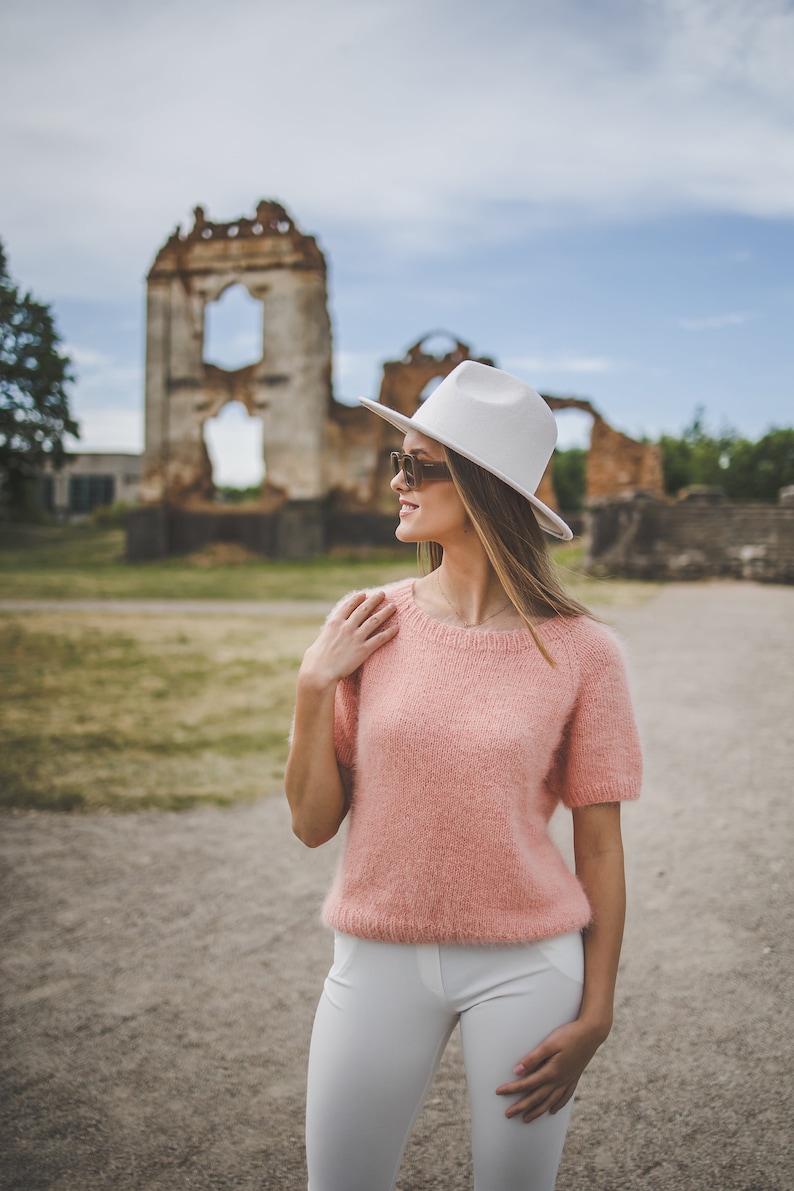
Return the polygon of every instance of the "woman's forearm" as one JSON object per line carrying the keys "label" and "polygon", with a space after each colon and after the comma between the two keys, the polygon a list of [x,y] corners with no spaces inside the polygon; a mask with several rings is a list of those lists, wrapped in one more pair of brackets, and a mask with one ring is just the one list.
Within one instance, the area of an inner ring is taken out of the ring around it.
{"label": "woman's forearm", "polygon": [[578,1017],[556,1029],[532,1051],[522,1056],[513,1070],[517,1078],[496,1088],[497,1095],[520,1097],[505,1110],[508,1117],[521,1116],[526,1123],[535,1120],[546,1112],[557,1113],[572,1097],[582,1073],[611,1030],[615,984],[622,938],[625,904],[625,889],[618,803],[574,809],[574,846],[577,874],[587,893],[592,909],[592,922],[584,934],[585,976],[582,1000]]}
{"label": "woman's forearm", "polygon": [[592,921],[584,933],[585,979],[580,1019],[606,1038],[612,1026],[615,987],[623,935],[626,902],[623,851],[620,830],[620,804],[605,804],[595,807],[588,807],[574,813],[574,840],[577,874],[587,894],[592,910]]}
{"label": "woman's forearm", "polygon": [[334,747],[334,700],[336,683],[319,683],[309,678],[298,676],[295,716],[291,747],[285,774],[285,790],[292,814],[293,832],[309,847],[321,846],[335,835],[347,812],[347,798]]}

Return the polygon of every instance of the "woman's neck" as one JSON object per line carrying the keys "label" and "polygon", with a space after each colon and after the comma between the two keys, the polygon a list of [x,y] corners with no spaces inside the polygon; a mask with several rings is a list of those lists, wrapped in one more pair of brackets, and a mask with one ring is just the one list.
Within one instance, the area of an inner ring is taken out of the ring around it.
{"label": "woman's neck", "polygon": [[478,539],[464,550],[446,547],[440,567],[422,580],[421,595],[428,611],[439,618],[455,622],[465,627],[475,628],[488,621],[491,627],[509,627],[520,620]]}

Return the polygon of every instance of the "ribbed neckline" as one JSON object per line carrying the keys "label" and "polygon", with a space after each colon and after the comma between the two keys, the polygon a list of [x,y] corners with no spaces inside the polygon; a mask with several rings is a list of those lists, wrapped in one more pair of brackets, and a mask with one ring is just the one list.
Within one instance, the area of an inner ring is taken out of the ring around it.
{"label": "ribbed neckline", "polygon": [[[414,587],[417,580],[410,578],[395,584],[401,595],[400,610],[404,616],[427,636],[439,642],[445,642],[470,649],[507,653],[538,648],[527,628],[505,630],[466,628],[449,624],[431,616],[420,608],[415,599]],[[555,616],[535,626],[535,630],[544,641],[561,638],[565,617]]]}

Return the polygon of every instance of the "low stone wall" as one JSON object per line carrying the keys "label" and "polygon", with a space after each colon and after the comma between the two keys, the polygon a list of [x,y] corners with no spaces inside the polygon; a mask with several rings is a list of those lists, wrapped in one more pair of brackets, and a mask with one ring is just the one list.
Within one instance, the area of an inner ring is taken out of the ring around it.
{"label": "low stone wall", "polygon": [[608,502],[589,510],[589,541],[587,566],[593,573],[654,580],[678,580],[725,577],[794,584],[794,507],[752,503],[701,504],[693,501],[671,504],[637,497],[631,501]]}
{"label": "low stone wall", "polygon": [[198,551],[215,542],[236,543],[257,554],[274,559],[304,559],[323,554],[331,547],[351,547],[397,545],[395,537],[396,516],[367,512],[328,511],[323,502],[295,501],[269,513],[253,510],[239,511],[229,508],[193,510],[160,506],[146,506],[128,513],[126,528],[126,557],[131,561],[145,561]]}
{"label": "low stone wall", "polygon": [[215,542],[236,543],[257,554],[276,559],[298,559],[312,557],[322,553],[325,548],[325,532],[323,511],[320,502],[292,502],[273,512],[239,512],[227,509],[211,510],[191,510],[161,506],[146,506],[128,513],[126,528],[126,556],[131,561],[146,561],[169,556],[193,553]]}

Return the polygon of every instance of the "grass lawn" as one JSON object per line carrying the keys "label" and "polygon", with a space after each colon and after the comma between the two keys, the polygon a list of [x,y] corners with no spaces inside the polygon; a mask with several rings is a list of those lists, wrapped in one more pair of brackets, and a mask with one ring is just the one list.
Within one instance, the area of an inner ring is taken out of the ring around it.
{"label": "grass lawn", "polygon": [[[8,611],[0,615],[0,807],[63,810],[137,810],[150,807],[171,810],[207,803],[226,805],[280,792],[293,704],[295,676],[302,654],[317,632],[322,619],[308,609],[305,616],[150,615],[114,612],[88,613],[65,609],[51,612]],[[374,585],[414,573],[412,555],[380,550],[359,558],[334,557],[289,564],[247,559],[232,563],[216,550],[190,559],[132,565],[123,561],[121,532],[71,527],[13,531],[7,525],[0,533],[0,597],[24,599],[125,599],[334,600],[351,589]],[[653,585],[589,579],[579,568],[579,547],[560,548],[555,555],[574,593],[608,618],[609,608],[642,602],[656,589]]]}
{"label": "grass lawn", "polygon": [[124,535],[121,529],[100,530],[90,526],[13,526],[0,524],[0,599],[232,599],[237,600],[296,599],[336,599],[353,586],[371,586],[412,573],[414,552],[398,547],[392,550],[369,551],[364,559],[351,552],[295,563],[284,563],[247,556],[244,552],[220,546],[191,556],[144,563],[128,563],[124,557]]}
{"label": "grass lawn", "polygon": [[0,736],[3,742],[0,806],[58,810],[135,810],[151,807],[173,810],[205,803],[228,804],[280,791],[293,703],[295,675],[300,658],[318,630],[318,618],[282,619],[213,616],[180,618],[112,614],[36,613],[0,616]]}

